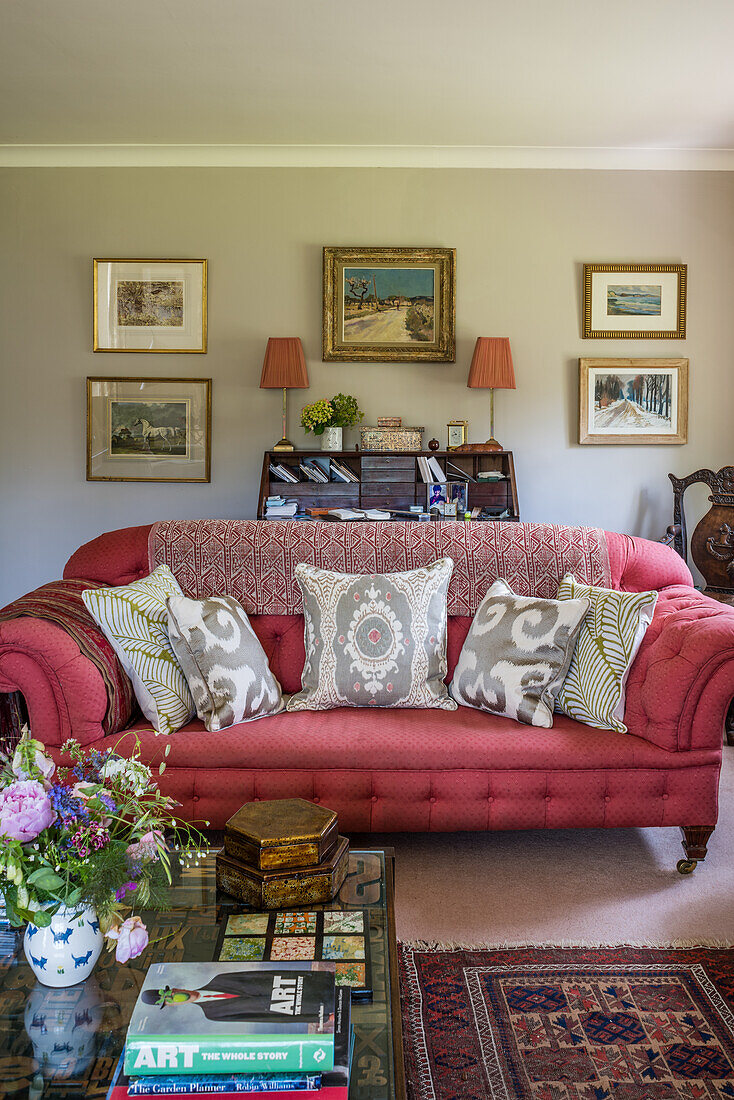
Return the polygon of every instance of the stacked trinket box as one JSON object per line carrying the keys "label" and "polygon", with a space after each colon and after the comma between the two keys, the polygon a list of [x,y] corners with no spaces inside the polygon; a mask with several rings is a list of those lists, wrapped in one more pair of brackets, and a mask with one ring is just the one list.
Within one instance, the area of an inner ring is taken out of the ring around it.
{"label": "stacked trinket box", "polygon": [[346,877],[349,849],[347,838],[339,836],[337,817],[333,811],[300,798],[247,803],[228,820],[225,827],[224,848],[216,857],[217,888],[260,910],[326,903],[336,895]]}

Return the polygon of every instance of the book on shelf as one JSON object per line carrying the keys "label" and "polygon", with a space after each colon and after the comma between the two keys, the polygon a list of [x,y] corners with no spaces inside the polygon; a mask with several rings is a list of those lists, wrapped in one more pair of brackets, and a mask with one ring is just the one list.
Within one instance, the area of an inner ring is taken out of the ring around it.
{"label": "book on shelf", "polygon": [[[334,1063],[332,1068],[314,1073],[250,1073],[219,1075],[210,1074],[196,1075],[191,1073],[133,1076],[126,1075],[124,1070],[125,1050],[120,1059],[106,1100],[128,1100],[133,1097],[148,1096],[188,1096],[217,1095],[220,1100],[234,1100],[235,1095],[240,1100],[245,1092],[266,1092],[270,1100],[298,1100],[299,1094],[305,1100],[347,1100],[354,1043],[354,1033],[351,1024],[351,997],[348,987],[337,987],[335,992],[334,1019]],[[225,1091],[219,1085],[229,1081],[236,1082],[236,1088]],[[310,1083],[318,1080],[319,1084],[315,1090]],[[309,1082],[306,1088],[299,1087],[302,1081]]]}
{"label": "book on shelf", "polygon": [[341,508],[333,508],[326,513],[328,517],[342,521],[361,520],[390,520],[391,516],[390,511],[374,508],[361,509]]}
{"label": "book on shelf", "polygon": [[280,480],[292,483],[297,483],[299,479],[294,470],[281,464],[269,463],[269,470],[276,480]]}
{"label": "book on shelf", "polygon": [[468,482],[475,483],[476,479],[465,471],[448,460],[446,460],[446,471],[447,477],[454,479],[460,479]]}
{"label": "book on shelf", "polygon": [[434,456],[427,457],[427,463],[432,475],[429,480],[434,482],[445,483],[447,479],[446,473]]}
{"label": "book on shelf", "polygon": [[126,1041],[124,1072],[129,1076],[265,1072],[322,1072],[334,1066],[335,964],[321,962],[160,963],[150,966],[131,1018]]}
{"label": "book on shelf", "polygon": [[323,483],[326,479],[321,475],[321,471],[318,471],[304,460],[299,463],[299,468],[302,474],[303,473],[307,480],[319,483]]}
{"label": "book on shelf", "polygon": [[331,469],[332,475],[345,482],[355,483],[359,483],[359,478],[351,469],[348,465],[332,458],[331,461]]}

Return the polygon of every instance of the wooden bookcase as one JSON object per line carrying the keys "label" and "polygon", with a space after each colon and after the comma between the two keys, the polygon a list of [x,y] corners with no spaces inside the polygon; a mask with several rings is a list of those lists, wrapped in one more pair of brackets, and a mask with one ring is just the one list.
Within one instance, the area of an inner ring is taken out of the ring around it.
{"label": "wooden bookcase", "polygon": [[[482,471],[499,471],[505,475],[503,480],[492,482],[468,482],[468,508],[489,508],[499,513],[509,508],[507,520],[518,521],[520,516],[512,452],[465,453],[445,450],[433,451],[372,452],[352,451],[327,452],[315,449],[286,452],[265,451],[264,455],[258,504],[258,518],[265,518],[265,501],[268,496],[280,494],[286,498],[298,500],[303,508],[379,508],[403,510],[414,504],[427,505],[427,488],[419,473],[417,456],[435,457],[445,471],[447,460],[474,478]],[[308,479],[299,471],[299,462],[305,458],[332,456],[350,468],[359,479],[359,483],[347,483],[336,480],[321,484]],[[272,476],[269,467],[271,463],[289,466],[300,479],[298,483],[285,482]]]}

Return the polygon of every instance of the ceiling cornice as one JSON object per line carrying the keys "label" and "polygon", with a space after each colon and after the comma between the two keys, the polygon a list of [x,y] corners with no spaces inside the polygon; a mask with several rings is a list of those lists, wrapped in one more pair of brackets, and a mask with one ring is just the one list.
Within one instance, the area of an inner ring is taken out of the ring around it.
{"label": "ceiling cornice", "polygon": [[95,144],[63,145],[0,144],[0,167],[28,168],[33,167],[232,167],[339,168],[536,169],[670,171],[734,171],[734,149],[719,149],[576,147],[420,146],[282,145],[173,145]]}

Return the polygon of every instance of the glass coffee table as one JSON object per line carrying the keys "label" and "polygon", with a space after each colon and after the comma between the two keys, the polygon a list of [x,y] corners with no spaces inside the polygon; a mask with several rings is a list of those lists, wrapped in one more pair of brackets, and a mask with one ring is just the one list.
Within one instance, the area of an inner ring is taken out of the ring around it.
{"label": "glass coffee table", "polygon": [[[123,966],[117,964],[113,954],[105,951],[87,982],[65,989],[52,989],[38,984],[23,955],[22,934],[0,926],[0,1096],[49,1100],[105,1100],[121,1053],[130,1016],[147,969],[153,962],[214,961],[224,922],[233,913],[247,912],[247,907],[216,890],[214,852],[209,852],[182,871],[171,893],[171,907],[166,911],[144,914],[151,941],[143,955]],[[363,910],[368,926],[372,1000],[353,1003],[352,1020],[356,1035],[349,1100],[404,1100],[405,1094],[394,907],[394,852],[390,849],[362,849],[350,851],[348,874],[337,897],[326,906],[309,906],[309,910]]]}

